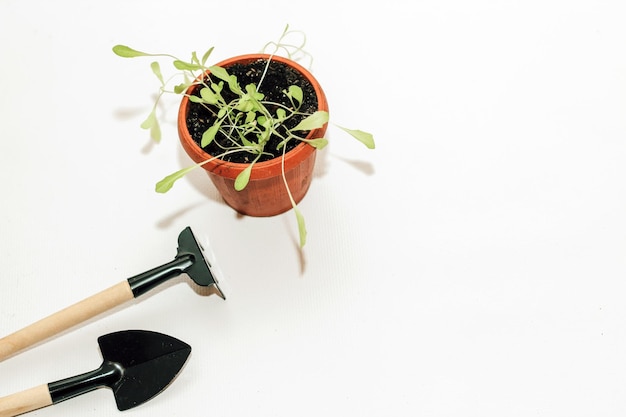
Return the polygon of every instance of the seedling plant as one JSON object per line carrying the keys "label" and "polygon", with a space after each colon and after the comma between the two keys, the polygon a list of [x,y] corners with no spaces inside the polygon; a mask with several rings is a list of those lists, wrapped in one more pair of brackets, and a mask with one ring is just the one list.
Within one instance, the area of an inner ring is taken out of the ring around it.
{"label": "seedling plant", "polygon": [[[220,142],[221,152],[204,161],[184,168],[166,176],[155,185],[156,192],[163,193],[169,191],[175,182],[191,171],[215,159],[223,159],[229,155],[243,153],[250,155],[248,165],[235,179],[235,189],[239,191],[244,189],[248,184],[254,164],[264,155],[275,155],[267,147],[271,137],[279,139],[276,149],[282,156],[282,177],[297,220],[300,247],[306,244],[306,228],[304,219],[289,189],[285,175],[284,158],[289,144],[295,141],[305,142],[318,149],[324,148],[329,142],[325,137],[306,139],[310,131],[322,127],[330,121],[328,112],[318,110],[310,113],[302,110],[303,90],[297,85],[291,85],[282,91],[286,99],[285,104],[267,100],[263,90],[264,82],[273,56],[281,51],[288,59],[297,60],[306,55],[311,65],[313,59],[304,49],[306,38],[303,32],[290,30],[288,24],[277,41],[267,43],[261,50],[270,56],[258,81],[241,86],[237,76],[229,73],[228,69],[213,65],[206,65],[214,49],[210,48],[200,56],[194,51],[188,61],[166,53],[146,53],[124,45],[113,46],[113,53],[124,58],[149,57],[170,60],[175,73],[165,79],[160,63],[154,60],[149,66],[161,85],[149,114],[141,124],[141,128],[149,130],[152,140],[160,143],[162,134],[157,114],[159,101],[167,93],[188,96],[190,101],[204,106],[213,116],[213,123],[202,134],[200,146],[204,148],[214,142],[218,135],[227,139]],[[350,129],[334,124],[370,149],[376,148],[372,134],[360,130]],[[293,117],[300,121],[293,128],[284,128]],[[187,94],[190,86],[198,86],[199,94]],[[297,36],[299,42],[288,42]],[[206,76],[208,70],[212,76]]]}

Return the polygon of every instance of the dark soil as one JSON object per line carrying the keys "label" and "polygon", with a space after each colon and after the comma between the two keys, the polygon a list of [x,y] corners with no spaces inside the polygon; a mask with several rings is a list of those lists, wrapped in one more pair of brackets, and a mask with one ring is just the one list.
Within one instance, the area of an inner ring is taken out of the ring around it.
{"label": "dark soil", "polygon": [[[298,85],[303,91],[304,98],[300,111],[306,113],[314,113],[318,108],[318,103],[314,88],[298,71],[280,62],[272,61],[261,85],[260,92],[265,95],[264,101],[276,102],[290,107],[292,102],[282,93],[291,85]],[[200,146],[202,135],[215,121],[215,115],[202,104],[190,103],[187,118],[187,125],[193,139]],[[264,58],[245,65],[236,64],[227,68],[229,74],[236,75],[241,89],[251,83],[258,84],[267,62]],[[218,132],[213,142],[203,149],[211,155],[218,155],[224,151],[220,146],[231,147],[230,139]],[[264,150],[274,155],[263,155],[259,161],[269,160],[282,155],[283,151],[275,149],[283,139],[272,137],[266,145]],[[221,158],[231,162],[247,163],[251,161],[255,156],[247,152],[238,152]],[[288,120],[282,128],[283,132],[295,126],[306,117],[298,115]],[[221,94],[227,100],[236,98],[235,94],[230,91],[226,82]],[[291,140],[287,146],[287,152],[301,142],[296,140]],[[256,142],[256,137],[252,135],[248,140]],[[271,113],[275,113],[275,108],[268,107]],[[199,87],[194,94],[199,96]],[[309,132],[303,132],[303,137]],[[214,78],[215,83],[220,81]]]}

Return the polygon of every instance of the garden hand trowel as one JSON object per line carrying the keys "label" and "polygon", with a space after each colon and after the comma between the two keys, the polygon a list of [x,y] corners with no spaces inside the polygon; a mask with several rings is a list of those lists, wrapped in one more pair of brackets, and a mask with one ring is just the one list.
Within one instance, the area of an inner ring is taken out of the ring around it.
{"label": "garden hand trowel", "polygon": [[214,268],[205,257],[202,249],[189,226],[179,234],[177,255],[174,260],[123,281],[107,289],[32,324],[5,337],[0,339],[0,362],[22,350],[109,310],[143,294],[163,283],[185,272],[199,286],[208,287],[221,298],[225,298],[219,287]]}
{"label": "garden hand trowel", "polygon": [[141,330],[127,330],[100,336],[98,340],[103,359],[101,366],[93,371],[36,387],[4,397],[0,398],[0,417],[11,417],[55,404],[103,387],[108,387],[112,389],[118,409],[122,411],[135,407],[151,399],[165,389],[175,378],[182,368],[191,352],[191,348],[188,344],[165,334]]}

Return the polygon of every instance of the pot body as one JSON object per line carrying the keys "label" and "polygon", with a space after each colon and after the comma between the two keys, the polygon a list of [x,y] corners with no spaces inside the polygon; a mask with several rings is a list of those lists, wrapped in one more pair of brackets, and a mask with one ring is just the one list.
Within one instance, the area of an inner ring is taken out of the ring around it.
{"label": "pot body", "polygon": [[[283,157],[278,157],[271,160],[254,164],[248,185],[241,191],[235,190],[234,183],[237,176],[249,165],[247,164],[228,162],[218,159],[205,163],[203,167],[226,203],[241,214],[260,217],[274,216],[292,208],[282,173]],[[285,179],[296,203],[300,202],[306,194],[311,184],[317,149],[302,141],[284,156]],[[200,163],[214,157],[202,149],[193,139],[187,127],[186,120],[190,102],[188,96],[199,86],[190,86],[181,102],[178,115],[178,131],[182,146],[193,161]],[[313,86],[317,96],[319,110],[328,111],[328,104],[321,86],[308,70],[292,60],[277,56],[272,56],[272,60],[284,63],[294,68],[304,76]],[[261,59],[267,59],[271,56],[266,54],[250,54],[234,57],[223,61],[215,65],[226,68],[236,63],[246,64]],[[324,126],[310,132],[306,139],[323,137],[328,126]]]}

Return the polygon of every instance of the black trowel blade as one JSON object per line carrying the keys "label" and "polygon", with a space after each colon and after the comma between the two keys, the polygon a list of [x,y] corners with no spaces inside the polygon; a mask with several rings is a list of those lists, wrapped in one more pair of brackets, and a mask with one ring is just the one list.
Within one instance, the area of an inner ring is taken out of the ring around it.
{"label": "black trowel blade", "polygon": [[98,342],[104,361],[108,361],[116,364],[123,369],[122,378],[110,385],[114,394],[118,410],[125,410],[135,407],[151,399],[165,389],[175,378],[182,368],[191,352],[191,346],[173,337],[159,333],[142,330],[128,330],[100,336]]}

